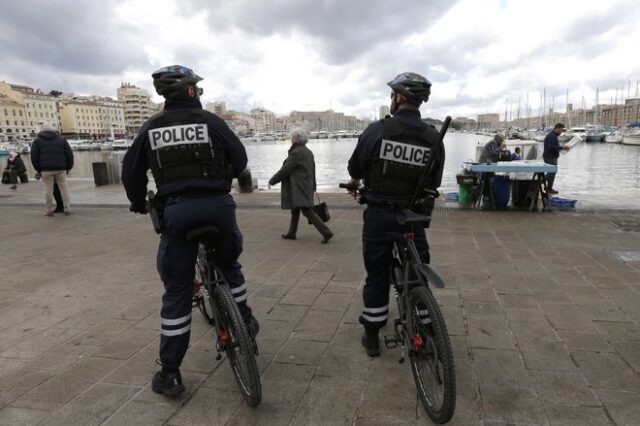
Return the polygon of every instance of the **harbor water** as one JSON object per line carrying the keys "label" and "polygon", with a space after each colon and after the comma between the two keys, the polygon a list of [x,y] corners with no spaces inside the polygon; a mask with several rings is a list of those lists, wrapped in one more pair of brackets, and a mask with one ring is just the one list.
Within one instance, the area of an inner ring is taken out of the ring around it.
{"label": "harbor water", "polygon": [[[640,209],[640,146],[634,146],[605,143],[578,143],[571,151],[561,154],[559,161],[559,169],[554,187],[560,191],[560,197],[578,200],[577,208],[620,209]],[[357,142],[353,137],[340,139],[311,139],[307,145],[315,155],[318,192],[339,192],[338,183],[348,180],[347,163]],[[458,191],[455,175],[461,171],[464,162],[475,160],[476,145],[485,143],[491,138],[474,134],[449,132],[445,138],[446,160],[441,192],[451,192]],[[245,142],[252,176],[257,179],[259,190],[279,192],[279,186],[268,190],[267,183],[270,177],[280,168],[290,146],[289,141]],[[73,179],[93,179],[92,162],[110,161],[111,153],[96,151],[75,152],[75,165],[69,177]],[[31,162],[24,161],[30,169]],[[538,150],[542,152],[541,142]],[[29,175],[33,176],[32,168]]]}

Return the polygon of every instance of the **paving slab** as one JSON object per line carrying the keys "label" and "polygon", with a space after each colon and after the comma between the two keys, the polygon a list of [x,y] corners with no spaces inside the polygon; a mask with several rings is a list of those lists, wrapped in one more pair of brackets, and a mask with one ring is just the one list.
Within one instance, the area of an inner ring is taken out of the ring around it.
{"label": "paving slab", "polygon": [[[241,258],[246,277],[250,304],[261,323],[259,368],[262,373],[263,401],[257,409],[244,405],[226,359],[215,361],[211,330],[200,317],[194,318],[191,346],[184,361],[183,375],[187,392],[174,400],[152,393],[150,382],[158,355],[160,298],[163,290],[154,267],[157,241],[147,217],[129,214],[121,187],[94,188],[82,182],[71,182],[75,210],[73,216],[42,217],[41,187],[20,187],[20,192],[0,200],[0,213],[11,222],[3,221],[0,267],[13,270],[0,281],[0,425],[61,424],[69,425],[306,424],[430,424],[417,398],[409,366],[398,364],[400,349],[384,349],[381,358],[369,359],[360,346],[361,290],[365,277],[361,256],[362,207],[338,194],[326,194],[334,216],[330,224],[335,236],[329,244],[321,244],[316,230],[301,223],[297,241],[284,241],[279,236],[288,224],[288,212],[279,211],[279,193],[236,194],[238,222],[245,236],[245,250]],[[637,425],[640,385],[640,262],[612,255],[640,248],[640,232],[622,232],[611,221],[632,220],[634,212],[562,212],[538,213],[449,210],[437,206],[429,235],[434,267],[446,278],[447,288],[434,291],[447,322],[457,370],[458,406],[451,425],[585,424]],[[391,334],[390,325],[382,333]]]}

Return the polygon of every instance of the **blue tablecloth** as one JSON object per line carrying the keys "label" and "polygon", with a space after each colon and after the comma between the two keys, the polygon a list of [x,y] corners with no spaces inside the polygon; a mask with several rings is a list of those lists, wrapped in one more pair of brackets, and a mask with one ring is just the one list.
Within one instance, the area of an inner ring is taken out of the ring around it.
{"label": "blue tablecloth", "polygon": [[467,169],[472,172],[481,173],[487,172],[500,173],[548,173],[557,172],[557,166],[538,161],[535,162],[524,160],[518,161],[503,162],[491,163],[468,164]]}

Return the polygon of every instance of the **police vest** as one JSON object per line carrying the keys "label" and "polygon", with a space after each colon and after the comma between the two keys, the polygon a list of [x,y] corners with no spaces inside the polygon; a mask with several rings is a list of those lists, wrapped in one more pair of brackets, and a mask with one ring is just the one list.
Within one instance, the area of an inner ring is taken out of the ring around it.
{"label": "police vest", "polygon": [[414,193],[421,174],[425,172],[425,168],[430,166],[434,159],[434,150],[437,140],[429,128],[415,128],[404,124],[394,117],[386,117],[383,122],[383,134],[379,151],[374,149],[374,158],[366,182],[369,189],[378,196],[389,197],[389,201],[408,201]]}
{"label": "police vest", "polygon": [[147,134],[148,143],[145,150],[156,185],[160,185],[186,179],[227,180],[225,159],[223,154],[222,147],[218,147],[209,137],[206,112],[199,109],[176,111],[165,111],[151,118]]}

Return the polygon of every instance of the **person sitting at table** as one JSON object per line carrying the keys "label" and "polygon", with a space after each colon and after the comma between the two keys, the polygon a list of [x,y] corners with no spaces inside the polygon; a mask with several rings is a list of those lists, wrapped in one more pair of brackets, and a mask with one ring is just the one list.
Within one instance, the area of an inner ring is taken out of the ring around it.
{"label": "person sitting at table", "polygon": [[479,159],[479,163],[485,163],[489,162],[494,163],[498,161],[499,155],[502,149],[502,144],[505,140],[505,135],[502,133],[497,133],[484,147]]}
{"label": "person sitting at table", "polygon": [[515,147],[514,152],[513,154],[512,152],[511,159],[513,161],[522,160],[520,147]]}

